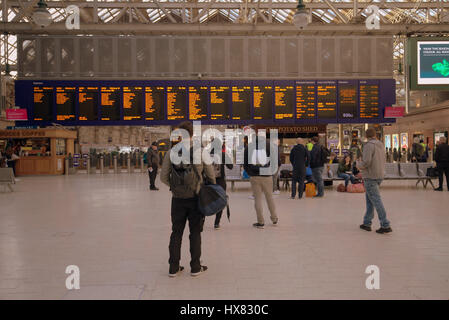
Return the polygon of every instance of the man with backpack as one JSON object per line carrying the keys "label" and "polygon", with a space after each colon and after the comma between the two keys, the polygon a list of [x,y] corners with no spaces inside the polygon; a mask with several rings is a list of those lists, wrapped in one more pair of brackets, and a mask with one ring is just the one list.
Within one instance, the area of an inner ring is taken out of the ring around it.
{"label": "man with backpack", "polygon": [[159,157],[157,149],[157,142],[153,142],[151,146],[148,150],[146,156],[146,160],[144,156],[144,161],[145,163],[145,159],[147,164],[150,183],[150,190],[154,190],[155,191],[159,190],[155,185],[159,164]]}
{"label": "man with backpack", "polygon": [[324,168],[324,164],[327,163],[329,154],[328,150],[319,143],[319,137],[315,135],[312,139],[312,142],[314,145],[310,154],[310,166],[312,170],[312,176],[313,180],[317,185],[318,192],[316,196],[313,197],[324,197],[324,184],[322,176]]}
{"label": "man with backpack", "polygon": [[[203,175],[209,181],[214,184],[216,183],[214,171],[211,165],[205,165],[201,160],[201,164],[193,164],[193,151],[190,146],[190,162],[177,164],[172,163],[170,155],[174,148],[167,152],[163,161],[161,173],[161,181],[170,187],[172,194],[171,214],[172,230],[169,247],[169,277],[175,277],[185,268],[180,265],[182,237],[187,220],[189,222],[190,238],[191,268],[191,276],[198,276],[207,270],[207,266],[202,266],[200,262],[201,252],[201,231],[202,233],[205,217],[199,210],[198,194],[203,182]],[[180,124],[178,128],[186,130],[189,134],[189,144],[192,146],[193,127],[191,122],[186,121]]]}
{"label": "man with backpack", "polygon": [[414,142],[412,145],[412,152],[411,154],[412,158],[412,162],[421,162],[421,160],[424,154],[425,154],[425,150],[421,143],[419,143],[419,138],[417,137],[414,138]]}
{"label": "man with backpack", "polygon": [[[264,171],[270,171],[270,149],[278,148],[276,147],[270,148],[270,144],[263,139],[259,137],[257,144],[256,139],[248,145],[245,146],[244,155],[244,169],[250,177],[250,181],[255,201],[255,208],[257,216],[257,222],[252,225],[259,229],[264,229],[264,222],[262,202],[262,193],[265,197],[270,213],[271,220],[274,226],[277,226],[278,222],[278,218],[276,212],[276,208],[272,197],[273,181],[272,176],[275,172],[268,173]],[[277,156],[274,161],[278,161]]]}

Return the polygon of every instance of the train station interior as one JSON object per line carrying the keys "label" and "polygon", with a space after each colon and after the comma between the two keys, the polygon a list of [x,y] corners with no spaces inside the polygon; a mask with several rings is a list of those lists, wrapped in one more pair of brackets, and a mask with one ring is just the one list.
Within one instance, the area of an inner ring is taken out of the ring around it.
{"label": "train station interior", "polygon": [[[449,300],[449,4],[448,0],[256,0],[149,0],[129,1],[107,0],[1,0],[0,13],[0,300]],[[200,162],[179,167],[171,157],[185,141],[194,154],[198,145]],[[208,164],[204,159],[209,147],[218,141],[224,162]],[[205,190],[215,190],[220,208],[211,212],[204,199]],[[269,159],[270,174],[263,173],[268,166],[259,162],[262,149]],[[189,133],[194,135],[180,138],[179,130]],[[258,151],[250,157],[253,144]]]}

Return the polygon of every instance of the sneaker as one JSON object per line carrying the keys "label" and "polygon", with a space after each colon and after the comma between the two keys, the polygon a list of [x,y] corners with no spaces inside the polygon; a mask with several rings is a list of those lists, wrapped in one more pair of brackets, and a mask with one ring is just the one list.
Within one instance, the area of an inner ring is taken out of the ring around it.
{"label": "sneaker", "polygon": [[253,195],[252,195],[248,197],[249,199],[254,200],[255,200],[255,196]]}
{"label": "sneaker", "polygon": [[208,269],[207,266],[201,266],[199,271],[195,272],[192,271],[191,274],[191,276],[195,277],[203,273]]}
{"label": "sneaker", "polygon": [[434,191],[442,191],[444,190],[440,187],[436,188],[435,187]]}
{"label": "sneaker", "polygon": [[160,189],[156,187],[152,188],[150,186],[150,190],[157,191]]}
{"label": "sneaker", "polygon": [[360,224],[360,229],[362,229],[366,231],[372,231],[371,226],[369,226],[362,224],[361,226]]}
{"label": "sneaker", "polygon": [[220,228],[220,225],[214,225],[214,229],[217,230],[221,229]]}
{"label": "sneaker", "polygon": [[277,219],[271,223],[273,223],[273,226],[278,226],[278,219]]}
{"label": "sneaker", "polygon": [[253,226],[254,227],[261,229],[264,229],[264,224],[256,223],[254,223]]}
{"label": "sneaker", "polygon": [[279,190],[275,190],[274,192],[273,190],[273,195],[279,195],[280,193],[280,191]]}
{"label": "sneaker", "polygon": [[376,233],[383,234],[387,233],[391,233],[392,231],[391,227],[384,228],[383,227],[379,228],[377,231],[376,229]]}
{"label": "sneaker", "polygon": [[182,267],[181,265],[177,271],[169,271],[169,277],[173,277],[171,278],[178,276],[184,269],[183,265]]}

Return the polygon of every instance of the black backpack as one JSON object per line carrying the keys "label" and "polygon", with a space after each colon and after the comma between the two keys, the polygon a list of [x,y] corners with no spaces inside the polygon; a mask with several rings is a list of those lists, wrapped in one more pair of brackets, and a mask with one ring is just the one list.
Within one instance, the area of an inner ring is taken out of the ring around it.
{"label": "black backpack", "polygon": [[328,158],[330,155],[330,153],[326,147],[322,146],[321,147],[321,151],[320,156],[321,164],[324,164],[328,162]]}
{"label": "black backpack", "polygon": [[193,164],[184,164],[182,163],[178,165],[171,164],[171,172],[169,181],[170,183],[170,189],[173,194],[173,198],[178,198],[185,199],[192,198],[196,196],[196,190],[199,183],[199,176],[194,168]]}

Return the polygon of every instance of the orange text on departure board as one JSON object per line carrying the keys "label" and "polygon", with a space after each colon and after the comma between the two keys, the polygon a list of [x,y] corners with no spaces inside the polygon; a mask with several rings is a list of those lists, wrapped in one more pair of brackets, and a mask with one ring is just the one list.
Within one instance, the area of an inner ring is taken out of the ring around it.
{"label": "orange text on departure board", "polygon": [[[167,87],[167,119],[169,120],[173,120],[184,119],[184,116],[180,107],[176,105],[178,97],[178,93],[176,90],[175,92],[173,87]],[[185,87],[177,87],[177,90],[184,90],[187,88]]]}
{"label": "orange text on departure board", "polygon": [[[325,100],[330,98],[329,96],[335,95],[335,91],[336,87],[335,85],[318,85],[317,90],[318,100],[317,107],[319,111],[335,111],[336,109],[336,101],[334,100]],[[321,100],[320,102],[320,98],[321,96]]]}
{"label": "orange text on departure board", "polygon": [[202,110],[200,105],[199,104],[201,101],[201,96],[199,92],[197,91],[203,91],[207,92],[207,87],[200,87],[199,90],[195,87],[189,87],[189,119],[194,120],[202,119],[207,117],[207,114],[202,113]]}

